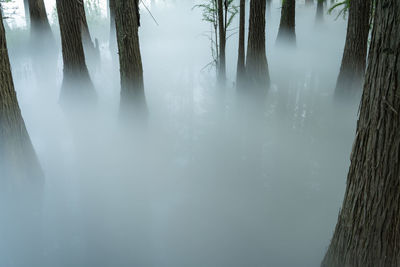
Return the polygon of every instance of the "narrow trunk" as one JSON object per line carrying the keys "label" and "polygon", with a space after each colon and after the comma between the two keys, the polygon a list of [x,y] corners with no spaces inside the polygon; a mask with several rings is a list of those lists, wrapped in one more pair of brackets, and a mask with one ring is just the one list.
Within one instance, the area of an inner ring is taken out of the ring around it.
{"label": "narrow trunk", "polygon": [[278,43],[279,42],[285,42],[292,45],[296,43],[295,24],[295,8],[296,4],[295,0],[283,0],[281,12],[281,17],[279,30],[277,38]]}
{"label": "narrow trunk", "polygon": [[324,18],[324,1],[326,0],[317,0],[317,4],[316,17],[316,22],[322,22]]}
{"label": "narrow trunk", "polygon": [[218,14],[219,36],[219,50],[218,71],[218,80],[220,83],[224,83],[226,79],[226,57],[225,53],[226,43],[226,33],[224,19],[224,9],[223,0],[218,0],[218,4],[217,6],[218,10]]}
{"label": "narrow trunk", "polygon": [[85,51],[87,55],[90,55],[90,58],[94,58],[99,56],[98,53],[97,49],[98,49],[95,44],[92,40],[89,29],[87,21],[86,16],[84,5],[84,0],[78,0],[77,3],[80,19],[81,23],[81,27],[82,41]]}
{"label": "narrow trunk", "polygon": [[388,0],[386,1],[376,1],[376,11],[364,87],[355,141],[353,147],[344,200],[333,237],[326,255],[322,263],[323,267],[362,266],[371,267],[380,266],[395,267],[400,265],[400,135],[400,122],[399,118],[400,102],[400,0]]}
{"label": "narrow trunk", "polygon": [[371,9],[371,0],[350,0],[348,23],[346,41],[342,61],[339,75],[336,86],[336,94],[343,94],[344,92],[348,93],[352,91],[358,92],[361,91],[365,72],[368,42],[369,28],[369,24]]}
{"label": "narrow trunk", "polygon": [[239,44],[238,55],[237,72],[236,83],[239,88],[243,87],[244,78],[245,74],[245,0],[240,0],[240,15],[239,36]]}
{"label": "narrow trunk", "polygon": [[121,88],[121,98],[120,107],[122,116],[130,118],[133,117],[139,118],[145,116],[147,111],[144,88],[143,71],[139,41],[138,29],[140,25],[139,7],[138,9],[139,0],[116,0],[115,12],[116,18],[116,26],[120,66]]}
{"label": "narrow trunk", "polygon": [[265,16],[266,6],[266,0],[251,0],[250,5],[249,32],[246,65],[246,75],[251,86],[260,89],[267,89],[270,84],[270,80],[267,60],[266,53],[266,34],[265,30],[266,26]]}
{"label": "narrow trunk", "polygon": [[24,123],[18,103],[13,81],[6,43],[2,14],[0,13],[0,78],[0,152],[1,188],[4,189],[4,186],[10,186],[10,183],[21,184],[21,182],[42,179],[43,174],[33,147]]}
{"label": "narrow trunk", "polygon": [[113,55],[116,53],[117,47],[116,33],[115,16],[115,0],[109,0],[109,8],[110,26],[109,47]]}
{"label": "narrow trunk", "polygon": [[90,78],[88,70],[86,65],[84,52],[82,43],[81,24],[81,19],[77,2],[73,0],[57,0],[56,2],[60,28],[62,47],[62,51],[64,67],[63,72],[63,80],[60,97],[62,101],[70,102],[76,100],[79,102],[85,102],[93,100],[95,96],[94,88]]}

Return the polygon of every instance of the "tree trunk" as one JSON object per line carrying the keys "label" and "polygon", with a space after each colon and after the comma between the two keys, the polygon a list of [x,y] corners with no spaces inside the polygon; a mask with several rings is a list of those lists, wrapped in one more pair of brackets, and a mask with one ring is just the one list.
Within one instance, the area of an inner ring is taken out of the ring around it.
{"label": "tree trunk", "polygon": [[117,40],[118,44],[120,67],[121,89],[120,109],[122,117],[133,118],[140,118],[146,115],[147,111],[144,88],[143,71],[139,41],[138,29],[140,24],[139,9],[139,0],[117,0],[115,1]]}
{"label": "tree trunk", "polygon": [[278,34],[277,39],[278,42],[285,42],[292,45],[296,43],[295,24],[295,10],[296,4],[295,0],[284,0],[282,5],[280,25]]}
{"label": "tree trunk", "polygon": [[84,0],[77,0],[77,4],[81,23],[81,27],[82,41],[86,54],[91,56],[89,57],[93,59],[99,57],[99,53],[98,49],[95,44],[92,40],[89,29],[87,21],[86,16],[84,5]]}
{"label": "tree trunk", "polygon": [[41,181],[43,178],[43,174],[23,120],[19,107],[13,81],[6,42],[2,15],[0,11],[0,78],[0,152],[1,188],[4,189],[4,186],[10,186],[11,183],[20,184],[26,181]]}
{"label": "tree trunk", "polygon": [[251,0],[250,5],[249,32],[246,65],[246,75],[251,86],[260,89],[267,89],[270,84],[270,80],[267,60],[266,55],[266,35],[265,31],[266,23],[265,18],[266,4],[266,0]]}
{"label": "tree trunk", "polygon": [[365,72],[368,42],[370,16],[371,10],[371,0],[350,0],[348,23],[346,41],[342,61],[339,75],[336,86],[336,94],[343,94],[345,91],[347,96],[351,92],[357,92],[361,91]]}
{"label": "tree trunk", "polygon": [[316,22],[322,22],[324,18],[324,1],[326,0],[317,0],[317,4],[316,17]]}
{"label": "tree trunk", "polygon": [[332,240],[326,255],[322,263],[324,267],[360,266],[371,267],[380,266],[391,267],[400,266],[400,122],[399,118],[400,106],[400,13],[400,0],[388,0],[386,1],[376,1],[376,10],[370,50],[369,49],[368,65],[361,104],[356,136],[351,157],[351,163],[348,175],[346,191],[343,204]]}
{"label": "tree trunk", "polygon": [[31,37],[34,43],[39,49],[43,49],[43,47],[47,47],[51,46],[53,48],[55,45],[55,41],[51,29],[48,19],[45,7],[43,0],[28,0],[29,10],[30,23]]}
{"label": "tree trunk", "polygon": [[245,11],[245,0],[240,0],[240,15],[239,36],[239,40],[238,57],[237,70],[237,74],[236,81],[237,87],[242,88],[243,86],[244,81],[245,77]]}
{"label": "tree trunk", "polygon": [[110,30],[109,43],[109,47],[112,53],[112,55],[116,54],[117,46],[116,34],[115,15],[115,0],[109,0],[109,4]]}
{"label": "tree trunk", "polygon": [[307,6],[312,6],[314,4],[314,0],[305,0],[306,7]]}
{"label": "tree trunk", "polygon": [[226,79],[226,52],[225,54],[226,46],[226,29],[224,21],[224,7],[223,0],[218,0],[217,9],[218,7],[218,14],[219,36],[219,50],[218,71],[218,79],[219,83],[224,83]]}
{"label": "tree trunk", "polygon": [[56,2],[60,28],[62,47],[62,51],[64,67],[63,72],[63,81],[61,91],[61,101],[66,102],[70,104],[76,101],[84,103],[84,102],[91,101],[95,98],[94,88],[91,80],[89,74],[85,60],[85,56],[82,43],[81,24],[81,19],[78,5],[76,0],[57,0]]}

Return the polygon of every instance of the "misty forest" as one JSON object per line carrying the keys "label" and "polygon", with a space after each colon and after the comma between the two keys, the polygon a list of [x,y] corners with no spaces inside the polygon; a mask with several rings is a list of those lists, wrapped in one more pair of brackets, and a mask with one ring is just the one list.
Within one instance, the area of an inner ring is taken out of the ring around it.
{"label": "misty forest", "polygon": [[148,266],[195,267],[199,266],[336,267],[400,267],[400,0],[0,0],[0,267],[87,267]]}

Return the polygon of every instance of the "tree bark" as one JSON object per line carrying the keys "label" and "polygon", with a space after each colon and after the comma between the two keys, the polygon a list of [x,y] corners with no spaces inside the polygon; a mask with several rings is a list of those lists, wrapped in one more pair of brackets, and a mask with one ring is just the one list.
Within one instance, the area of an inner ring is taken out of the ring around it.
{"label": "tree bark", "polygon": [[250,5],[249,32],[246,65],[246,74],[249,84],[253,87],[260,89],[265,89],[269,88],[270,80],[267,60],[266,53],[266,35],[265,31],[266,23],[265,18],[266,4],[266,0],[251,0]]}
{"label": "tree bark", "polygon": [[81,19],[78,5],[76,0],[57,0],[56,2],[60,28],[62,47],[62,51],[64,67],[63,72],[63,79],[60,100],[69,104],[69,102],[83,102],[92,101],[95,97],[94,87],[90,78],[85,59],[84,49],[82,44],[81,23]]}
{"label": "tree bark", "polygon": [[350,0],[348,23],[346,41],[339,75],[337,81],[335,93],[340,95],[346,92],[346,94],[353,92],[357,92],[361,91],[365,72],[368,42],[370,16],[371,12],[371,0]]}
{"label": "tree bark", "polygon": [[368,60],[368,65],[361,104],[356,136],[351,157],[351,163],[347,180],[347,186],[342,207],[331,243],[321,266],[337,267],[341,266],[390,267],[400,266],[400,122],[399,118],[400,102],[400,0],[388,0],[376,2],[374,25]]}
{"label": "tree bark", "polygon": [[280,25],[278,33],[277,40],[279,42],[285,42],[288,44],[292,44],[292,45],[296,43],[295,22],[295,8],[296,4],[295,0],[283,0],[281,12],[281,16]]}
{"label": "tree bark", "polygon": [[245,0],[240,0],[240,15],[239,36],[239,42],[238,55],[237,72],[236,83],[239,88],[243,87],[243,85],[245,77],[245,11]]}
{"label": "tree bark", "polygon": [[18,103],[13,81],[6,42],[5,32],[1,11],[0,13],[0,163],[1,177],[0,181],[2,190],[6,186],[10,186],[11,183],[20,184],[27,181],[41,181],[43,178],[43,174],[29,136],[25,126]]}
{"label": "tree bark", "polygon": [[115,0],[116,7],[115,11],[117,38],[119,54],[121,86],[121,93],[120,108],[122,117],[135,118],[140,118],[146,115],[147,111],[144,88],[143,71],[139,41],[138,29],[140,24],[139,18],[139,0]]}
{"label": "tree bark", "polygon": [[218,71],[218,80],[220,83],[224,83],[226,79],[226,51],[225,53],[226,47],[226,29],[224,17],[224,7],[223,0],[218,0],[217,4],[218,12],[219,37],[219,50]]}

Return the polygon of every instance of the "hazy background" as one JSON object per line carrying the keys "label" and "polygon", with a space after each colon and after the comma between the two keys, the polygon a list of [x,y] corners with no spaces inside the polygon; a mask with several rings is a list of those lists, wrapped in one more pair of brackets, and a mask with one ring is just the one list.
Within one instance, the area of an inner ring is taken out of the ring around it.
{"label": "hazy background", "polygon": [[[210,29],[210,25],[201,21],[201,10],[191,8],[197,1],[156,1],[155,7],[146,2],[160,25],[155,24],[142,6],[140,36],[146,92],[150,113],[148,125],[125,131],[118,120],[119,90],[119,66],[108,48],[109,22],[106,17],[106,1],[100,1],[100,12],[87,17],[92,36],[100,39],[101,65],[89,67],[99,100],[96,108],[76,118],[59,107],[59,95],[62,78],[62,61],[60,53],[56,74],[39,79],[30,55],[29,32],[25,27],[21,0],[16,0],[14,19],[7,20],[11,28],[7,32],[9,52],[19,103],[31,138],[46,175],[42,212],[17,222],[1,221],[0,226],[7,232],[0,241],[0,266],[297,266],[304,267],[319,266],[333,232],[343,195],[356,121],[358,103],[339,104],[333,101],[333,93],[345,40],[346,21],[333,15],[326,15],[323,23],[315,25],[315,5],[307,9],[302,1],[297,1],[296,19],[297,47],[294,51],[278,49],[275,44],[280,18],[280,1],[274,1],[267,19],[267,54],[272,83],[265,101],[253,102],[238,95],[234,86],[237,58],[237,34],[230,38],[227,45],[227,88],[216,88],[215,83],[215,70],[202,68],[211,61],[210,42],[202,34]],[[59,45],[59,31],[54,11],[54,1],[46,0],[46,7]],[[7,217],[12,205],[1,213]],[[31,230],[36,235],[24,235]]]}

